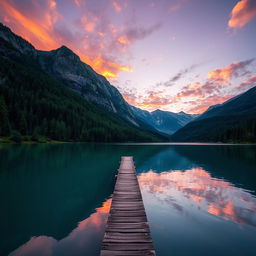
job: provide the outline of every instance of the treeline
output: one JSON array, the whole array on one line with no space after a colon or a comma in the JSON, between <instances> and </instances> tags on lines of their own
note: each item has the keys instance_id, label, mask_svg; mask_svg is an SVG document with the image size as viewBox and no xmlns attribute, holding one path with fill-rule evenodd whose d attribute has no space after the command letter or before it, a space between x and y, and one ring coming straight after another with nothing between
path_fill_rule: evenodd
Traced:
<instances>
[{"instance_id":1,"label":"treeline","mask_svg":"<svg viewBox=\"0 0 256 256\"><path fill-rule=\"evenodd\" d=\"M241 143L246 142L256 142L256 115L255 118L247 118L246 120L242 120L246 118L242 118L241 120L237 120L237 123L232 125L231 127L224 127L221 131L220 130L216 136L215 141L228 142L232 142L230 143L237 142Z\"/></svg>"},{"instance_id":2,"label":"treeline","mask_svg":"<svg viewBox=\"0 0 256 256\"><path fill-rule=\"evenodd\" d=\"M187 125L174 134L171 138L172 141L203 142L214 142L237 143L256 143L256 114L252 112L245 115L229 115L223 116L213 117L192 122Z\"/></svg>"},{"instance_id":3,"label":"treeline","mask_svg":"<svg viewBox=\"0 0 256 256\"><path fill-rule=\"evenodd\" d=\"M85 100L76 93L65 87L49 76L35 69L26 67L17 63L1 57L0 60L0 136L11 136L17 141L21 135L25 139L28 137L35 141L41 136L55 140L68 141L96 141L100 142L121 141L158 141L162 139L148 132L139 130L135 127L129 125L115 115L98 108Z\"/></svg>"}]
</instances>

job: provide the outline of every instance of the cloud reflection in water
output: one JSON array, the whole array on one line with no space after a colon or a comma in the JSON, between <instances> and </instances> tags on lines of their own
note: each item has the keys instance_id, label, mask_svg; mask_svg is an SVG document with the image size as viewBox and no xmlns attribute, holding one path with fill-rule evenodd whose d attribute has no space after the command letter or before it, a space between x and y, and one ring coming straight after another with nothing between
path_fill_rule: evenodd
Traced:
<instances>
[{"instance_id":1,"label":"cloud reflection in water","mask_svg":"<svg viewBox=\"0 0 256 256\"><path fill-rule=\"evenodd\" d=\"M154 195L156 199L171 205L178 211L184 211L184 208L191 204L196 206L201 210L220 217L226 220L229 220L239 224L248 224L256 227L256 199L250 192L235 186L231 183L222 179L214 178L206 171L202 168L193 168L186 171L181 171L179 170L157 173L151 170L145 173L141 173L139 176L139 182L143 192L148 192Z\"/></svg>"},{"instance_id":2,"label":"cloud reflection in water","mask_svg":"<svg viewBox=\"0 0 256 256\"><path fill-rule=\"evenodd\" d=\"M58 241L55 238L43 235L41 236L33 237L26 243L18 248L9 255L12 256L41 256L64 255L99 255L100 246L104 233L106 223L111 203L111 199L106 200L102 206L96 209L96 212L92 214L86 219L82 221L78 224L77 228L72 231L68 236Z\"/></svg>"}]
</instances>

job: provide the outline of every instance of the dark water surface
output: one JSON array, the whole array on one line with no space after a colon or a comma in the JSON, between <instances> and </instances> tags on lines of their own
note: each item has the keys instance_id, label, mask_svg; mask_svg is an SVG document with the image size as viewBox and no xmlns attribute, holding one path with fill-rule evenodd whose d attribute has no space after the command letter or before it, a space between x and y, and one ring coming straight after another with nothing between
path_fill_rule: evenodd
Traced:
<instances>
[{"instance_id":1,"label":"dark water surface","mask_svg":"<svg viewBox=\"0 0 256 256\"><path fill-rule=\"evenodd\" d=\"M160 145L84 144L28 145L0 145L0 255L31 256L70 255L98 256L111 201L110 197L114 186L116 170L122 155L133 155L135 160L141 189L157 256L209 255L256 256L256 146L244 145Z\"/></svg>"}]
</instances>

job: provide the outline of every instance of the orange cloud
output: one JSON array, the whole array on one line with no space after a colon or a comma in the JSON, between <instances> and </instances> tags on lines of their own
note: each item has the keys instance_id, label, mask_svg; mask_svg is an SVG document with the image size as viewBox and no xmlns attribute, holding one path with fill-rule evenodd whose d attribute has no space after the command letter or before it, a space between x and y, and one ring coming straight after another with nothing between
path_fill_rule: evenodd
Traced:
<instances>
[{"instance_id":1,"label":"orange cloud","mask_svg":"<svg viewBox=\"0 0 256 256\"><path fill-rule=\"evenodd\" d=\"M130 42L127 38L123 37L119 37L118 40L119 43L122 44L130 44Z\"/></svg>"},{"instance_id":2,"label":"orange cloud","mask_svg":"<svg viewBox=\"0 0 256 256\"><path fill-rule=\"evenodd\" d=\"M69 27L63 26L59 26L64 20L59 12L56 0L47 0L39 3L27 1L22 9L16 0L10 1L4 1L0 0L0 16L14 32L21 36L34 45L37 49L44 50L52 50L64 45L70 48L80 56L81 60L89 64L97 72L110 80L114 80L121 71L128 72L132 71L130 66L122 64L116 61L115 54L122 52L123 53L127 50L126 41L121 39L127 36L121 36L121 32L112 24L102 26L105 21L103 16L100 20L93 12L88 11L87 14L79 18L79 24L75 24L77 31L72 31ZM82 5L84 1L78 0L72 0L71 2L76 9ZM108 33L108 38L102 42L102 38ZM120 38L119 43L116 39ZM75 25L70 23L71 27Z\"/></svg>"},{"instance_id":3,"label":"orange cloud","mask_svg":"<svg viewBox=\"0 0 256 256\"><path fill-rule=\"evenodd\" d=\"M207 78L210 80L216 80L217 83L226 84L228 84L231 77L232 71L230 68L231 67L225 67L227 68L218 69L211 71L207 74Z\"/></svg>"},{"instance_id":4,"label":"orange cloud","mask_svg":"<svg viewBox=\"0 0 256 256\"><path fill-rule=\"evenodd\" d=\"M82 16L80 20L81 25L82 25L87 32L93 32L95 30L96 26L96 22L98 21L98 17L94 16L92 16L89 18L86 16Z\"/></svg>"},{"instance_id":5,"label":"orange cloud","mask_svg":"<svg viewBox=\"0 0 256 256\"><path fill-rule=\"evenodd\" d=\"M94 31L95 25L93 22L90 22L86 23L85 27L86 31L90 32Z\"/></svg>"},{"instance_id":6,"label":"orange cloud","mask_svg":"<svg viewBox=\"0 0 256 256\"><path fill-rule=\"evenodd\" d=\"M37 47L45 50L49 50L58 47L59 45L53 38L50 32L52 28L53 22L55 22L60 16L57 14L52 13L53 17L48 16L50 15L45 15L45 19L43 21L38 21L34 19L31 19L18 10L7 1L0 1L0 5L5 12L5 16L10 22L14 23L15 31L20 34L28 41L32 43ZM56 6L56 1L48 1L49 11L54 10Z\"/></svg>"},{"instance_id":7,"label":"orange cloud","mask_svg":"<svg viewBox=\"0 0 256 256\"><path fill-rule=\"evenodd\" d=\"M241 28L243 27L256 17L256 4L255 0L241 0L235 5L231 12L231 16L228 22L228 26L231 28Z\"/></svg>"},{"instance_id":8,"label":"orange cloud","mask_svg":"<svg viewBox=\"0 0 256 256\"><path fill-rule=\"evenodd\" d=\"M91 6L90 3L79 0L71 0L68 6L73 13L78 15L76 21L67 22L62 16L60 12L61 11L56 0L35 1L31 0L27 0L21 5L19 0L6 1L0 0L0 16L15 33L22 36L40 50L52 50L64 45L70 48L80 56L81 60L92 66L95 71L113 81L121 71L128 72L132 72L131 66L119 62L120 54L125 54L133 42L137 40L141 40L148 36L158 29L160 25L156 24L146 28L135 25L124 24L116 25L109 23L108 13L100 9L100 13L95 14L94 6ZM119 1L112 1L117 12L121 11L122 7ZM78 7L86 5L87 8L84 13L78 12ZM126 3L122 3L123 7L127 7Z\"/></svg>"},{"instance_id":9,"label":"orange cloud","mask_svg":"<svg viewBox=\"0 0 256 256\"><path fill-rule=\"evenodd\" d=\"M132 72L132 70L130 66L121 65L116 62L106 60L100 56L90 58L82 53L78 54L81 56L82 61L83 61L94 68L97 72L104 76L108 79L110 80L114 80L115 79L117 74L121 71L130 72Z\"/></svg>"},{"instance_id":10,"label":"orange cloud","mask_svg":"<svg viewBox=\"0 0 256 256\"><path fill-rule=\"evenodd\" d=\"M176 98L183 98L192 97L196 97L200 98L204 96L203 91L200 89L204 86L199 82L196 82L194 83L184 87L181 92L177 94Z\"/></svg>"}]
</instances>

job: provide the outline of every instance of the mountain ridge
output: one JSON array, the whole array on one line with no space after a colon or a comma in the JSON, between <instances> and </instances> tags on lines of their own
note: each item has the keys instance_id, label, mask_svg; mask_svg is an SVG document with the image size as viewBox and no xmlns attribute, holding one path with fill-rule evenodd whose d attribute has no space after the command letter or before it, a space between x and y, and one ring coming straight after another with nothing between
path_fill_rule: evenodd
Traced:
<instances>
[{"instance_id":1,"label":"mountain ridge","mask_svg":"<svg viewBox=\"0 0 256 256\"><path fill-rule=\"evenodd\" d=\"M186 125L171 136L171 141L188 142L196 142L200 141L207 142L256 142L256 86L234 97L221 104L216 105L211 107L196 119Z\"/></svg>"},{"instance_id":2,"label":"mountain ridge","mask_svg":"<svg viewBox=\"0 0 256 256\"><path fill-rule=\"evenodd\" d=\"M98 74L88 65L82 62L79 57L71 50L64 45L52 51L41 51L37 50L28 42L21 37L16 35L7 27L0 23L0 51L1 55L0 59L1 63L0 76L0 91L2 96L0 100L0 114L4 114L5 118L10 117L5 123L9 123L12 130L16 130L23 135L32 135L32 133L45 135L55 139L102 141L140 141L165 140L163 136L158 134L154 129L147 128L143 130L143 123L135 117L128 104L117 89L108 82L106 78ZM74 110L70 111L72 109L76 109L81 116L77 115ZM0 135L3 135L2 128L0 126ZM41 117L44 124L40 123L39 117ZM72 91L77 94L73 95Z\"/></svg>"},{"instance_id":3,"label":"mountain ridge","mask_svg":"<svg viewBox=\"0 0 256 256\"><path fill-rule=\"evenodd\" d=\"M182 111L178 113L176 113L168 111L163 111L159 109L150 112L146 110L142 110L139 108L130 105L135 115L140 119L152 126L160 132L169 136L181 128L188 123L195 119L198 115L189 114L185 113Z\"/></svg>"},{"instance_id":4,"label":"mountain ridge","mask_svg":"<svg viewBox=\"0 0 256 256\"><path fill-rule=\"evenodd\" d=\"M1 41L5 40L7 42L13 47L11 50L6 47L2 52L6 57L13 58L17 58L16 54L17 50L22 54L24 54L28 57L33 59L36 64L32 65L38 65L43 71L52 76L66 86L80 94L86 99L96 104L100 105L109 111L117 114L122 118L134 125L140 127L128 104L123 98L121 94L114 86L109 83L105 77L96 72L87 64L81 61L79 56L66 46L63 45L56 49L49 51L38 50L31 44L21 37L16 35L7 27L0 23L0 35Z\"/></svg>"}]
</instances>

